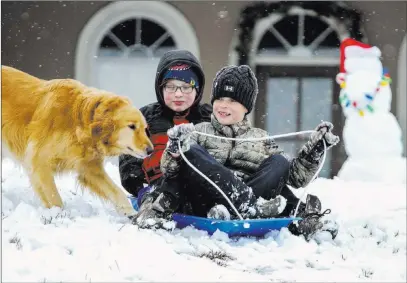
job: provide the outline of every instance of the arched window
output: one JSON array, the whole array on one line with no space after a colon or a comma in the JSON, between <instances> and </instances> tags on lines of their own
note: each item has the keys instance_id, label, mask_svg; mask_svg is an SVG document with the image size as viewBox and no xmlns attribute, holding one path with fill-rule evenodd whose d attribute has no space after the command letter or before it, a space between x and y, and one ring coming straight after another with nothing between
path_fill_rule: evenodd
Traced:
<instances>
[{"instance_id":1,"label":"arched window","mask_svg":"<svg viewBox=\"0 0 407 283\"><path fill-rule=\"evenodd\" d=\"M100 10L92 17L84 28L78 41L75 68L75 78L88 85L114 92L120 95L128 96L137 107L141 107L156 100L154 87L154 83L157 64L164 52L174 49L186 49L192 52L199 58L199 46L194 30L183 14L168 3L155 1L122 1L109 4Z\"/></svg>"},{"instance_id":2,"label":"arched window","mask_svg":"<svg viewBox=\"0 0 407 283\"><path fill-rule=\"evenodd\" d=\"M98 57L122 57L126 58L133 57L150 57L148 58L160 57L166 50L177 48L174 39L166 29L155 22L141 18L133 18L131 19L125 20L114 27L107 33L100 44L98 52Z\"/></svg>"},{"instance_id":3,"label":"arched window","mask_svg":"<svg viewBox=\"0 0 407 283\"><path fill-rule=\"evenodd\" d=\"M264 19L258 22L255 29L255 35L252 48L254 52L251 57L255 64L264 62L271 59L271 63L288 64L291 58L310 60L319 60L313 64L319 64L323 63L333 65L338 64L340 39L333 21L317 17L314 12L302 9L294 9L286 15L279 14ZM345 37L349 34L341 34L340 36Z\"/></svg>"},{"instance_id":4,"label":"arched window","mask_svg":"<svg viewBox=\"0 0 407 283\"><path fill-rule=\"evenodd\" d=\"M156 22L139 17L125 20L119 23L107 32L99 46L98 53L95 59L94 83L100 88L112 91L118 94L130 97L138 108L155 101L154 87L156 68L161 57L166 51L177 48L175 41L170 32Z\"/></svg>"}]
</instances>

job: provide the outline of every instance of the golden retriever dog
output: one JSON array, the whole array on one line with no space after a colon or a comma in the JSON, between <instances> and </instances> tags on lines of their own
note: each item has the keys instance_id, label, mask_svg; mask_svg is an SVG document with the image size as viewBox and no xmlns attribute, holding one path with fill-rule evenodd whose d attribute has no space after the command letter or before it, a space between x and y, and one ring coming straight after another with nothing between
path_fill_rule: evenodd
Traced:
<instances>
[{"instance_id":1,"label":"golden retriever dog","mask_svg":"<svg viewBox=\"0 0 407 283\"><path fill-rule=\"evenodd\" d=\"M2 143L15 159L21 163L28 175L32 186L46 208L56 206L62 208L63 204L54 180L56 174L69 171L78 173L77 180L80 186L88 189L102 199L112 202L119 213L123 215L130 216L136 213L123 191L111 179L104 170L103 162L105 158L125 154L129 154L139 158L144 158L153 151L153 146L146 132L146 124L145 119L141 112L133 106L128 98L122 97L109 92L86 86L73 79L65 79L43 80L16 69L6 66L2 66Z\"/></svg>"}]
</instances>

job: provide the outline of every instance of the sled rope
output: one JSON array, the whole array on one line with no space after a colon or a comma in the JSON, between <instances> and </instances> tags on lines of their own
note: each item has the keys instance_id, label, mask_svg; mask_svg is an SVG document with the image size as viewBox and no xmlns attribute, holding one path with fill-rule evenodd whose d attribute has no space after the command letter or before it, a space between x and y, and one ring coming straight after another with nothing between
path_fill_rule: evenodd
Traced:
<instances>
[{"instance_id":1,"label":"sled rope","mask_svg":"<svg viewBox=\"0 0 407 283\"><path fill-rule=\"evenodd\" d=\"M294 132L290 133L264 137L256 138L233 138L217 136L210 134L194 131L191 133L197 133L197 134L220 139L240 141L258 141L292 136L310 133L314 133L314 129L309 131L304 131ZM243 218L231 201L227 196L216 184L200 171L192 164L191 164L182 151L180 140L178 140L178 145L180 154L186 163L196 172L205 179L213 186L217 189L220 194L225 198L240 220L244 220ZM306 193L308 189L308 185L317 177L321 170L324 164L326 156L326 144L324 138L323 140L324 148L324 152L321 164L309 183L304 189L304 191L299 200L296 207L295 212L293 217L296 217L301 200Z\"/></svg>"}]
</instances>

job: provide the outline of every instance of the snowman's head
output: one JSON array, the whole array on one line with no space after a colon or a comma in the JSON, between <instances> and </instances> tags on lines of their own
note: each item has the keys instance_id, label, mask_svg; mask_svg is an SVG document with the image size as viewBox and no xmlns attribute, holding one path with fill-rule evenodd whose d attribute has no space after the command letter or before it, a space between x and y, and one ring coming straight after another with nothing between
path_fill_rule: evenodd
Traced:
<instances>
[{"instance_id":1,"label":"snowman's head","mask_svg":"<svg viewBox=\"0 0 407 283\"><path fill-rule=\"evenodd\" d=\"M390 110L391 99L390 78L383 66L381 60L381 52L379 48L350 38L346 38L341 42L340 51L340 72L335 79L341 87L340 100L341 105L346 116L355 115L362 117L373 115L376 113L388 113Z\"/></svg>"},{"instance_id":2,"label":"snowman's head","mask_svg":"<svg viewBox=\"0 0 407 283\"><path fill-rule=\"evenodd\" d=\"M366 115L374 115L374 113L378 113L389 112L391 107L391 97L392 97L390 85L390 78L386 72L381 76L376 72L371 72L367 70L360 70L350 73L340 73L336 76L336 80L341 88L339 99L341 105L345 116L354 115L358 115L362 117Z\"/></svg>"}]
</instances>

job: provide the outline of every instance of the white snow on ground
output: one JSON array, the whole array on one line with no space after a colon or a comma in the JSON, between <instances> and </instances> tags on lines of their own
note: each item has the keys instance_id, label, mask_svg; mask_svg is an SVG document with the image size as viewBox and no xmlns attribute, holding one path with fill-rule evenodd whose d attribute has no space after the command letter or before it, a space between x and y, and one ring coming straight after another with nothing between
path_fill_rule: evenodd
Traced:
<instances>
[{"instance_id":1,"label":"white snow on ground","mask_svg":"<svg viewBox=\"0 0 407 283\"><path fill-rule=\"evenodd\" d=\"M339 282L350 281L379 281L406 282L406 184L374 183L350 181L319 179L310 185L309 192L320 196L323 207L333 209L329 216L336 219L341 226L338 236L333 242L322 233L307 243L303 238L291 235L285 228L280 232L271 232L263 239L258 240L249 238L229 239L222 231L209 237L205 232L190 228L170 232L164 231L142 230L128 223L127 219L118 215L111 205L103 203L91 195L76 188L73 174L57 178L57 184L65 204L65 208L44 209L35 195L23 170L7 159L2 162L2 282L73 282L188 281L292 281L322 282L333 281ZM120 184L118 168L110 163L106 163L106 169L117 184Z\"/></svg>"}]
</instances>

